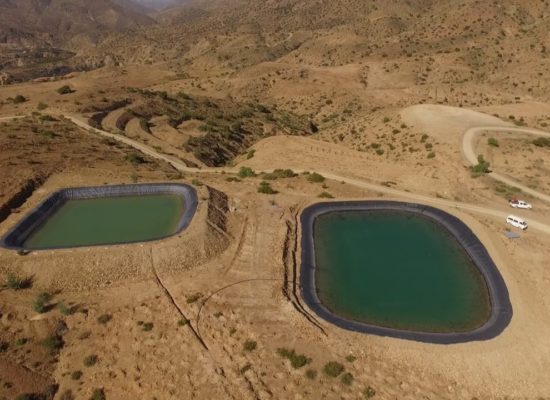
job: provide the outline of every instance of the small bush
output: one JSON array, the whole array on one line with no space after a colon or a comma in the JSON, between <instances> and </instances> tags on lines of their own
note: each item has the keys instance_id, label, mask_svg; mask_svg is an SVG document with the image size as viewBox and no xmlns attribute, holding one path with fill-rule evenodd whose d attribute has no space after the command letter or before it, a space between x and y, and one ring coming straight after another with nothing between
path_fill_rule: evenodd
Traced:
<instances>
[{"instance_id":1,"label":"small bush","mask_svg":"<svg viewBox=\"0 0 550 400\"><path fill-rule=\"evenodd\" d=\"M124 159L134 165L144 164L146 162L144 158L140 155L136 153L131 153L127 155L126 155Z\"/></svg>"},{"instance_id":2,"label":"small bush","mask_svg":"<svg viewBox=\"0 0 550 400\"><path fill-rule=\"evenodd\" d=\"M90 355L86 357L85 357L83 361L84 366L89 367L93 366L97 363L98 359L97 355Z\"/></svg>"},{"instance_id":3,"label":"small bush","mask_svg":"<svg viewBox=\"0 0 550 400\"><path fill-rule=\"evenodd\" d=\"M277 194L278 192L273 189L270 184L266 181L262 181L257 189L258 193L273 195L271 194Z\"/></svg>"},{"instance_id":4,"label":"small bush","mask_svg":"<svg viewBox=\"0 0 550 400\"><path fill-rule=\"evenodd\" d=\"M21 95L16 95L14 99L13 97L13 103L16 104L20 104L25 102L29 100L25 97Z\"/></svg>"},{"instance_id":5,"label":"small bush","mask_svg":"<svg viewBox=\"0 0 550 400\"><path fill-rule=\"evenodd\" d=\"M476 177L490 172L490 164L488 161L484 160L484 156L480 155L478 157L478 164L472 167L471 166L472 174L475 178Z\"/></svg>"},{"instance_id":6,"label":"small bush","mask_svg":"<svg viewBox=\"0 0 550 400\"><path fill-rule=\"evenodd\" d=\"M489 138L488 141L488 145L494 147L499 147L499 143L497 139L493 138Z\"/></svg>"},{"instance_id":7,"label":"small bush","mask_svg":"<svg viewBox=\"0 0 550 400\"><path fill-rule=\"evenodd\" d=\"M196 293L187 297L186 300L187 303L190 304L196 303L202 296L200 293Z\"/></svg>"},{"instance_id":8,"label":"small bush","mask_svg":"<svg viewBox=\"0 0 550 400\"><path fill-rule=\"evenodd\" d=\"M189 324L189 320L184 318L178 321L178 325L181 326L185 326Z\"/></svg>"},{"instance_id":9,"label":"small bush","mask_svg":"<svg viewBox=\"0 0 550 400\"><path fill-rule=\"evenodd\" d=\"M380 148L376 150L376 154L380 156L384 154L385 152L385 150Z\"/></svg>"},{"instance_id":10,"label":"small bush","mask_svg":"<svg viewBox=\"0 0 550 400\"><path fill-rule=\"evenodd\" d=\"M356 357L352 355L348 355L347 357L346 355L346 361L350 362L350 363L354 362L357 358Z\"/></svg>"},{"instance_id":11,"label":"small bush","mask_svg":"<svg viewBox=\"0 0 550 400\"><path fill-rule=\"evenodd\" d=\"M365 399L370 399L376 395L376 391L370 386L368 386L365 390L364 388L363 394Z\"/></svg>"},{"instance_id":12,"label":"small bush","mask_svg":"<svg viewBox=\"0 0 550 400\"><path fill-rule=\"evenodd\" d=\"M248 161L254 157L256 150L253 149L248 152L246 157Z\"/></svg>"},{"instance_id":13,"label":"small bush","mask_svg":"<svg viewBox=\"0 0 550 400\"><path fill-rule=\"evenodd\" d=\"M436 153L432 151L433 152L428 153L427 157L428 159L432 159L436 157Z\"/></svg>"},{"instance_id":14,"label":"small bush","mask_svg":"<svg viewBox=\"0 0 550 400\"><path fill-rule=\"evenodd\" d=\"M252 168L242 166L244 167L241 167L238 173L238 177L242 179L256 176L256 174Z\"/></svg>"},{"instance_id":15,"label":"small bush","mask_svg":"<svg viewBox=\"0 0 550 400\"><path fill-rule=\"evenodd\" d=\"M71 379L75 380L79 380L82 377L83 373L79 370L75 371L74 370L71 374Z\"/></svg>"},{"instance_id":16,"label":"small bush","mask_svg":"<svg viewBox=\"0 0 550 400\"><path fill-rule=\"evenodd\" d=\"M98 323L105 325L106 324L112 319L112 316L108 314L101 314L97 319Z\"/></svg>"},{"instance_id":17,"label":"small bush","mask_svg":"<svg viewBox=\"0 0 550 400\"><path fill-rule=\"evenodd\" d=\"M48 106L46 103L40 102L39 102L37 106L37 109L40 111L42 111L49 107Z\"/></svg>"},{"instance_id":18,"label":"small bush","mask_svg":"<svg viewBox=\"0 0 550 400\"><path fill-rule=\"evenodd\" d=\"M333 195L325 191L318 195L319 198L333 199L334 197Z\"/></svg>"},{"instance_id":19,"label":"small bush","mask_svg":"<svg viewBox=\"0 0 550 400\"><path fill-rule=\"evenodd\" d=\"M49 293L43 292L38 295L35 299L33 306L33 308L36 312L41 313L45 313L47 310L47 304L50 298L50 297Z\"/></svg>"},{"instance_id":20,"label":"small bush","mask_svg":"<svg viewBox=\"0 0 550 400\"><path fill-rule=\"evenodd\" d=\"M147 322L142 325L142 330L146 332L147 332L151 331L154 327L154 324L151 322Z\"/></svg>"},{"instance_id":21,"label":"small bush","mask_svg":"<svg viewBox=\"0 0 550 400\"><path fill-rule=\"evenodd\" d=\"M316 379L317 375L317 371L316 371L312 369L308 369L305 374L305 375L308 379L312 380Z\"/></svg>"},{"instance_id":22,"label":"small bush","mask_svg":"<svg viewBox=\"0 0 550 400\"><path fill-rule=\"evenodd\" d=\"M243 350L247 352L251 352L255 350L257 347L257 342L252 340L247 340L243 345Z\"/></svg>"},{"instance_id":23,"label":"small bush","mask_svg":"<svg viewBox=\"0 0 550 400\"><path fill-rule=\"evenodd\" d=\"M105 394L103 389L94 389L90 398L90 400L105 400L106 398Z\"/></svg>"},{"instance_id":24,"label":"small bush","mask_svg":"<svg viewBox=\"0 0 550 400\"><path fill-rule=\"evenodd\" d=\"M279 179L292 178L297 176L297 175L293 170L289 169L276 169L271 173L267 173L262 176L266 180L275 180Z\"/></svg>"},{"instance_id":25,"label":"small bush","mask_svg":"<svg viewBox=\"0 0 550 400\"><path fill-rule=\"evenodd\" d=\"M280 348L276 351L280 356L289 360L291 365L294 369L298 369L306 365L312 360L304 355L297 354L294 350L290 350L285 348Z\"/></svg>"},{"instance_id":26,"label":"small bush","mask_svg":"<svg viewBox=\"0 0 550 400\"><path fill-rule=\"evenodd\" d=\"M243 366L240 370L240 373L243 374L247 372L247 371L251 369L252 365L249 363L247 363L247 364Z\"/></svg>"},{"instance_id":27,"label":"small bush","mask_svg":"<svg viewBox=\"0 0 550 400\"><path fill-rule=\"evenodd\" d=\"M66 316L70 315L72 314L72 310L71 308L66 306L65 304L61 302L57 306L57 308L61 315Z\"/></svg>"},{"instance_id":28,"label":"small bush","mask_svg":"<svg viewBox=\"0 0 550 400\"><path fill-rule=\"evenodd\" d=\"M321 183L325 181L327 179L321 175L317 173L312 173L308 176L307 180L312 183Z\"/></svg>"},{"instance_id":29,"label":"small bush","mask_svg":"<svg viewBox=\"0 0 550 400\"><path fill-rule=\"evenodd\" d=\"M28 279L21 278L13 274L8 274L5 283L6 287L13 290L21 290L27 288L31 286L31 281L32 280Z\"/></svg>"},{"instance_id":30,"label":"small bush","mask_svg":"<svg viewBox=\"0 0 550 400\"><path fill-rule=\"evenodd\" d=\"M21 346L25 345L28 341L28 339L26 338L21 338L17 339L15 343L16 343L17 346Z\"/></svg>"},{"instance_id":31,"label":"small bush","mask_svg":"<svg viewBox=\"0 0 550 400\"><path fill-rule=\"evenodd\" d=\"M346 373L341 376L341 381L344 385L349 386L350 386L353 384L354 378L352 374L350 373Z\"/></svg>"},{"instance_id":32,"label":"small bush","mask_svg":"<svg viewBox=\"0 0 550 400\"><path fill-rule=\"evenodd\" d=\"M64 342L60 335L52 335L41 342L42 346L49 350L52 354L59 350L63 348L64 344Z\"/></svg>"},{"instance_id":33,"label":"small bush","mask_svg":"<svg viewBox=\"0 0 550 400\"><path fill-rule=\"evenodd\" d=\"M203 183L199 180L197 179L193 179L191 183L192 183L192 185L199 187L203 186Z\"/></svg>"},{"instance_id":34,"label":"small bush","mask_svg":"<svg viewBox=\"0 0 550 400\"><path fill-rule=\"evenodd\" d=\"M534 140L533 139L533 144L538 147L550 147L550 138L542 137L541 137Z\"/></svg>"},{"instance_id":35,"label":"small bush","mask_svg":"<svg viewBox=\"0 0 550 400\"><path fill-rule=\"evenodd\" d=\"M337 362L333 361L326 363L323 369L324 373L328 376L333 377L338 377L344 370L344 366L341 364Z\"/></svg>"},{"instance_id":36,"label":"small bush","mask_svg":"<svg viewBox=\"0 0 550 400\"><path fill-rule=\"evenodd\" d=\"M69 94L74 92L69 85L65 85L57 89L57 93L62 95Z\"/></svg>"}]
</instances>

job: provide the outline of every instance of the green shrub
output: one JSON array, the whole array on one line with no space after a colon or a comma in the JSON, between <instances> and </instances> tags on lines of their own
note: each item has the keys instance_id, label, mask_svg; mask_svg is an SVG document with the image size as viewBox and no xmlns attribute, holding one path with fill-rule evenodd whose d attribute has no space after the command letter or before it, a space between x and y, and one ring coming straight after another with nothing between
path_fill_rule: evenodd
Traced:
<instances>
[{"instance_id":1,"label":"green shrub","mask_svg":"<svg viewBox=\"0 0 550 400\"><path fill-rule=\"evenodd\" d=\"M65 85L57 89L57 93L62 95L69 94L74 92L69 85Z\"/></svg>"},{"instance_id":2,"label":"green shrub","mask_svg":"<svg viewBox=\"0 0 550 400\"><path fill-rule=\"evenodd\" d=\"M255 154L256 150L252 149L253 150L248 151L247 156L246 155L247 160L249 160L253 158Z\"/></svg>"},{"instance_id":3,"label":"green shrub","mask_svg":"<svg viewBox=\"0 0 550 400\"><path fill-rule=\"evenodd\" d=\"M291 365L294 369L298 369L310 363L312 360L304 355L297 354L294 350L290 350L285 348L280 348L276 351L280 356L289 360Z\"/></svg>"},{"instance_id":4,"label":"green shrub","mask_svg":"<svg viewBox=\"0 0 550 400\"><path fill-rule=\"evenodd\" d=\"M499 143L497 139L493 138L489 138L488 141L488 145L494 147L499 147Z\"/></svg>"},{"instance_id":5,"label":"green shrub","mask_svg":"<svg viewBox=\"0 0 550 400\"><path fill-rule=\"evenodd\" d=\"M376 154L380 156L384 154L385 152L385 150L380 148L376 150Z\"/></svg>"},{"instance_id":6,"label":"green shrub","mask_svg":"<svg viewBox=\"0 0 550 400\"><path fill-rule=\"evenodd\" d=\"M312 183L321 183L325 181L327 179L321 175L317 173L311 173L310 175L309 173L307 180Z\"/></svg>"},{"instance_id":7,"label":"green shrub","mask_svg":"<svg viewBox=\"0 0 550 400\"><path fill-rule=\"evenodd\" d=\"M40 102L39 102L37 106L37 109L40 111L42 111L49 107L48 106L46 103Z\"/></svg>"},{"instance_id":8,"label":"green shrub","mask_svg":"<svg viewBox=\"0 0 550 400\"><path fill-rule=\"evenodd\" d=\"M475 178L476 177L490 172L490 162L486 161L482 155L478 155L478 164L472 167L471 166L472 174Z\"/></svg>"},{"instance_id":9,"label":"green shrub","mask_svg":"<svg viewBox=\"0 0 550 400\"><path fill-rule=\"evenodd\" d=\"M64 344L64 342L60 335L53 335L41 341L41 345L47 349L52 353L54 353L59 350L63 348Z\"/></svg>"},{"instance_id":10,"label":"green shrub","mask_svg":"<svg viewBox=\"0 0 550 400\"><path fill-rule=\"evenodd\" d=\"M363 391L363 395L365 399L370 399L376 395L376 391L370 386L369 386Z\"/></svg>"},{"instance_id":11,"label":"green shrub","mask_svg":"<svg viewBox=\"0 0 550 400\"><path fill-rule=\"evenodd\" d=\"M185 326L189 324L189 320L184 318L178 321L178 325L181 326Z\"/></svg>"},{"instance_id":12,"label":"green shrub","mask_svg":"<svg viewBox=\"0 0 550 400\"><path fill-rule=\"evenodd\" d=\"M433 152L428 153L427 157L428 159L432 159L436 157L436 153L432 151Z\"/></svg>"},{"instance_id":13,"label":"green shrub","mask_svg":"<svg viewBox=\"0 0 550 400\"><path fill-rule=\"evenodd\" d=\"M198 301L202 296L200 293L196 293L191 295L186 298L186 302L189 304L192 304Z\"/></svg>"},{"instance_id":14,"label":"green shrub","mask_svg":"<svg viewBox=\"0 0 550 400\"><path fill-rule=\"evenodd\" d=\"M36 312L41 313L45 313L47 310L47 305L50 298L49 294L45 292L44 292L42 293L41 293L36 297L34 301L33 308Z\"/></svg>"},{"instance_id":15,"label":"green shrub","mask_svg":"<svg viewBox=\"0 0 550 400\"><path fill-rule=\"evenodd\" d=\"M105 394L103 389L94 389L90 398L90 400L105 400L106 398Z\"/></svg>"},{"instance_id":16,"label":"green shrub","mask_svg":"<svg viewBox=\"0 0 550 400\"><path fill-rule=\"evenodd\" d=\"M197 179L193 179L191 183L192 183L192 185L199 187L203 186L203 183L199 180Z\"/></svg>"},{"instance_id":17,"label":"green shrub","mask_svg":"<svg viewBox=\"0 0 550 400\"><path fill-rule=\"evenodd\" d=\"M238 173L238 177L242 179L256 176L256 174L252 168L243 166L244 167L241 167Z\"/></svg>"},{"instance_id":18,"label":"green shrub","mask_svg":"<svg viewBox=\"0 0 550 400\"><path fill-rule=\"evenodd\" d=\"M542 137L541 137L534 140L533 139L533 144L538 147L550 147L550 138Z\"/></svg>"},{"instance_id":19,"label":"green shrub","mask_svg":"<svg viewBox=\"0 0 550 400\"><path fill-rule=\"evenodd\" d=\"M82 377L83 373L79 370L75 371L74 370L71 374L71 379L75 380L79 380Z\"/></svg>"},{"instance_id":20,"label":"green shrub","mask_svg":"<svg viewBox=\"0 0 550 400\"><path fill-rule=\"evenodd\" d=\"M255 350L257 347L257 342L252 340L248 340L244 342L243 346L243 350L247 352L251 352Z\"/></svg>"},{"instance_id":21,"label":"green shrub","mask_svg":"<svg viewBox=\"0 0 550 400\"><path fill-rule=\"evenodd\" d=\"M275 180L279 179L292 178L297 176L297 175L293 170L289 169L276 169L271 173L267 173L263 175L263 179L268 180Z\"/></svg>"},{"instance_id":22,"label":"green shrub","mask_svg":"<svg viewBox=\"0 0 550 400\"><path fill-rule=\"evenodd\" d=\"M126 155L124 159L134 165L144 164L146 162L144 158L140 155L137 153L133 152L127 155Z\"/></svg>"},{"instance_id":23,"label":"green shrub","mask_svg":"<svg viewBox=\"0 0 550 400\"><path fill-rule=\"evenodd\" d=\"M27 288L31 286L31 281L32 280L28 279L21 278L13 274L8 274L6 278L5 285L8 288L14 290L21 290Z\"/></svg>"},{"instance_id":24,"label":"green shrub","mask_svg":"<svg viewBox=\"0 0 550 400\"><path fill-rule=\"evenodd\" d=\"M333 195L325 191L318 195L319 198L323 198L332 199L335 197Z\"/></svg>"},{"instance_id":25,"label":"green shrub","mask_svg":"<svg viewBox=\"0 0 550 400\"><path fill-rule=\"evenodd\" d=\"M71 308L66 306L63 302L59 302L61 303L58 303L57 308L62 316L67 316L72 314L72 310Z\"/></svg>"},{"instance_id":26,"label":"green shrub","mask_svg":"<svg viewBox=\"0 0 550 400\"><path fill-rule=\"evenodd\" d=\"M26 338L21 338L17 339L15 343L16 343L17 346L21 346L25 345L28 341L28 339Z\"/></svg>"},{"instance_id":27,"label":"green shrub","mask_svg":"<svg viewBox=\"0 0 550 400\"><path fill-rule=\"evenodd\" d=\"M21 95L16 95L14 99L13 97L13 103L16 104L20 104L25 102L29 100L25 97Z\"/></svg>"},{"instance_id":28,"label":"green shrub","mask_svg":"<svg viewBox=\"0 0 550 400\"><path fill-rule=\"evenodd\" d=\"M108 314L101 314L97 319L98 323L103 324L107 324L112 318L112 316Z\"/></svg>"},{"instance_id":29,"label":"green shrub","mask_svg":"<svg viewBox=\"0 0 550 400\"><path fill-rule=\"evenodd\" d=\"M243 374L247 372L247 371L251 369L252 365L249 363L247 363L247 364L243 366L240 370L240 373Z\"/></svg>"},{"instance_id":30,"label":"green shrub","mask_svg":"<svg viewBox=\"0 0 550 400\"><path fill-rule=\"evenodd\" d=\"M142 330L148 332L152 330L154 326L155 325L151 322L147 322L142 325Z\"/></svg>"},{"instance_id":31,"label":"green shrub","mask_svg":"<svg viewBox=\"0 0 550 400\"><path fill-rule=\"evenodd\" d=\"M344 385L349 386L351 386L354 380L354 378L352 374L350 373L346 373L341 376L341 381Z\"/></svg>"},{"instance_id":32,"label":"green shrub","mask_svg":"<svg viewBox=\"0 0 550 400\"><path fill-rule=\"evenodd\" d=\"M338 377L344 370L344 366L341 364L337 362L333 361L326 363L323 369L324 373L328 376L333 377Z\"/></svg>"},{"instance_id":33,"label":"green shrub","mask_svg":"<svg viewBox=\"0 0 550 400\"><path fill-rule=\"evenodd\" d=\"M270 184L266 181L262 181L259 186L257 190L258 192L259 193L271 195L273 194L277 194L278 192L273 189Z\"/></svg>"},{"instance_id":34,"label":"green shrub","mask_svg":"<svg viewBox=\"0 0 550 400\"><path fill-rule=\"evenodd\" d=\"M352 355L348 355L347 357L346 355L346 361L350 362L350 363L354 362L357 358L356 357Z\"/></svg>"},{"instance_id":35,"label":"green shrub","mask_svg":"<svg viewBox=\"0 0 550 400\"><path fill-rule=\"evenodd\" d=\"M90 355L86 357L85 357L83 361L84 366L89 367L93 366L97 363L98 359L98 356L96 355Z\"/></svg>"}]
</instances>

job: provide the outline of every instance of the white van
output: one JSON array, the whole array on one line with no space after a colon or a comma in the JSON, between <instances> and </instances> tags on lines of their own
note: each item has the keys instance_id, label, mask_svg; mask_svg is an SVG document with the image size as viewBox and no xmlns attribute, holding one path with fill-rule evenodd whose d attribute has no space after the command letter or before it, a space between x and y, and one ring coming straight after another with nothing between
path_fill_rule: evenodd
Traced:
<instances>
[{"instance_id":1,"label":"white van","mask_svg":"<svg viewBox=\"0 0 550 400\"><path fill-rule=\"evenodd\" d=\"M509 215L506 219L506 223L520 229L525 230L529 227L526 221L519 217L513 215Z\"/></svg>"}]
</instances>

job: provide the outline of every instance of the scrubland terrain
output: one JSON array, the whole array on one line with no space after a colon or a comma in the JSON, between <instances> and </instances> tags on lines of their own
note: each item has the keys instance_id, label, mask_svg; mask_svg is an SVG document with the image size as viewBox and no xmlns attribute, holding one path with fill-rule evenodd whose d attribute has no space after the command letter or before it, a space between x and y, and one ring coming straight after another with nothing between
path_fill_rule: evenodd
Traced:
<instances>
[{"instance_id":1,"label":"scrubland terrain","mask_svg":"<svg viewBox=\"0 0 550 400\"><path fill-rule=\"evenodd\" d=\"M0 1L0 31L0 235L5 233L50 193L62 187L147 182L186 182L198 188L199 210L188 230L169 239L143 244L21 253L0 249L0 399L110 399L139 398L174 399L549 399L550 329L550 205L543 197L550 194L550 145L541 135L505 131L508 127L548 130L550 119L548 60L550 4L546 1L396 1L202 0L164 10L128 1L83 2L66 0L39 3ZM315 316L302 301L300 291L300 211L318 201L380 198L419 202L439 207L463 219L485 244L507 283L514 311L511 324L494 340L447 346L425 344L342 331ZM534 203L532 211L513 210L531 223L530 229L513 242L504 237L508 200L514 196ZM502 131L481 132L473 142L473 151L490 164L473 171L464 154L463 133L474 127L500 127ZM504 183L486 174L492 169L518 185ZM521 191L520 184L544 195L536 197ZM59 10L71 5L70 18Z\"/></svg>"}]
</instances>

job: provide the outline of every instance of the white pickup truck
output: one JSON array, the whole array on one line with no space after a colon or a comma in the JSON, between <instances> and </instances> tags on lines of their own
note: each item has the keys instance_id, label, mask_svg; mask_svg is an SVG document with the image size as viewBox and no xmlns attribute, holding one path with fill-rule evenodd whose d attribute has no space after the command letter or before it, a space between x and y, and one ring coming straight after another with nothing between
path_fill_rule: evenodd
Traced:
<instances>
[{"instance_id":1,"label":"white pickup truck","mask_svg":"<svg viewBox=\"0 0 550 400\"><path fill-rule=\"evenodd\" d=\"M512 199L509 203L512 208L527 209L532 209L532 205L522 200Z\"/></svg>"}]
</instances>

